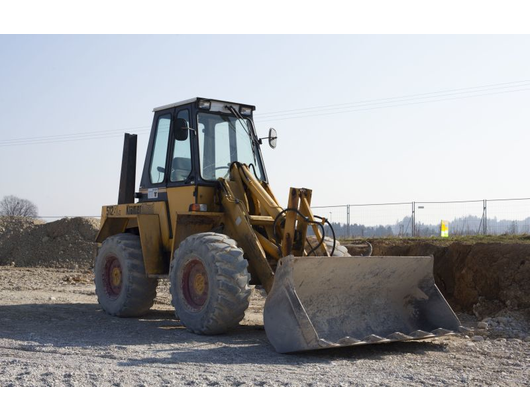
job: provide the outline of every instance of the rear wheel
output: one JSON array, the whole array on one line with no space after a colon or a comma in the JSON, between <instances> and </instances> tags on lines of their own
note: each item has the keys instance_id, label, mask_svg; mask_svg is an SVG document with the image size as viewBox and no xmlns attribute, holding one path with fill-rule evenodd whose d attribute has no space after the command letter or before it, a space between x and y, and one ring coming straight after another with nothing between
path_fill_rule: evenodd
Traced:
<instances>
[{"instance_id":1,"label":"rear wheel","mask_svg":"<svg viewBox=\"0 0 530 420\"><path fill-rule=\"evenodd\" d=\"M351 256L348 251L346 247L340 244L340 243L337 239L335 242L335 248L333 252L332 257L344 257ZM317 246L318 242L315 236L307 236L306 239L306 244L305 249L307 253L316 246ZM324 243L329 253L331 253L333 246L333 239L329 237L324 237ZM324 256L324 252L323 252L320 247L314 251L310 256Z\"/></svg>"},{"instance_id":2,"label":"rear wheel","mask_svg":"<svg viewBox=\"0 0 530 420\"><path fill-rule=\"evenodd\" d=\"M171 265L170 274L172 301L178 319L190 330L199 334L220 334L238 325L243 318L248 305L251 291L249 287L250 276L247 270L248 262L244 259L242 249L236 246L236 242L225 235L211 232L194 234L184 240L176 251Z\"/></svg>"},{"instance_id":3,"label":"rear wheel","mask_svg":"<svg viewBox=\"0 0 530 420\"><path fill-rule=\"evenodd\" d=\"M140 238L136 235L123 233L109 237L102 244L98 252L95 265L95 278L96 294L101 307L110 315L122 317L133 317L145 314L152 307L156 294L157 280L150 279L146 276L140 242Z\"/></svg>"}]
</instances>

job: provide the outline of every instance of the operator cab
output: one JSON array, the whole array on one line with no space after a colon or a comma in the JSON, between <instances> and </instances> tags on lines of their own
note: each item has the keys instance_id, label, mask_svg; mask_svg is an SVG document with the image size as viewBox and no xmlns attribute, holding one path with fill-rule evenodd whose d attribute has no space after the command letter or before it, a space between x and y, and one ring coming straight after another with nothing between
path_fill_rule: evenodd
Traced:
<instances>
[{"instance_id":1,"label":"operator cab","mask_svg":"<svg viewBox=\"0 0 530 420\"><path fill-rule=\"evenodd\" d=\"M171 104L153 109L154 116L150 139L140 185L140 201L163 199L158 193L169 187L186 186L215 186L218 178L228 178L230 166L234 161L246 164L258 179L268 183L260 148L261 140L257 137L252 117L255 106L203 98L194 98L189 100ZM156 189L157 194L149 194Z\"/></svg>"}]
</instances>

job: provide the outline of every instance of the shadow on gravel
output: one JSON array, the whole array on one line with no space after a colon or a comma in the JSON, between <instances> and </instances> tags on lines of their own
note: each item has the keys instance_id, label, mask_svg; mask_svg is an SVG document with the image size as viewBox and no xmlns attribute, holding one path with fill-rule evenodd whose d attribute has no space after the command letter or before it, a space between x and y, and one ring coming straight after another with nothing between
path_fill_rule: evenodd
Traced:
<instances>
[{"instance_id":1,"label":"shadow on gravel","mask_svg":"<svg viewBox=\"0 0 530 420\"><path fill-rule=\"evenodd\" d=\"M141 318L118 318L107 315L98 304L73 304L51 303L44 304L0 305L0 339L10 339L18 341L30 341L35 344L76 347L141 345L156 344L174 344L180 347L188 342L192 345L201 342L231 346L259 344L267 340L262 326L240 326L231 334L219 336L201 336L189 333L176 318L173 311L152 310Z\"/></svg>"},{"instance_id":2,"label":"shadow on gravel","mask_svg":"<svg viewBox=\"0 0 530 420\"><path fill-rule=\"evenodd\" d=\"M402 354L415 354L422 355L433 352L446 352L444 344L427 342L391 343L346 348L330 349L302 353L286 354L278 354L267 341L265 336L259 345L243 338L236 340L226 340L227 336L222 336L216 347L205 348L211 343L194 344L180 350L170 349L156 351L157 356L137 359L130 359L118 364L122 366L134 366L154 364L207 363L213 365L239 365L244 363L270 365L285 365L292 366L308 364L323 364L328 365L341 360L357 361L376 360L383 360L390 356L398 356ZM240 330L236 330L231 334L240 336ZM164 352L168 355L163 357Z\"/></svg>"},{"instance_id":3,"label":"shadow on gravel","mask_svg":"<svg viewBox=\"0 0 530 420\"><path fill-rule=\"evenodd\" d=\"M131 359L118 363L123 366L158 364L203 363L225 365L246 363L271 365L328 364L340 360L379 360L402 354L421 354L446 351L445 345L434 341L383 344L329 349L288 355L276 353L268 341L261 325L241 325L229 334L213 336L203 336L190 333L174 317L174 312L155 310L140 318L120 318L112 317L103 312L97 304L72 304L53 303L49 304L0 305L0 339L9 339L17 341L23 346L30 342L32 346L83 347L108 347L114 350L120 350L120 346L137 345L155 345L159 348L147 348L146 352L150 357ZM116 359L120 358L119 351L116 351Z\"/></svg>"}]
</instances>

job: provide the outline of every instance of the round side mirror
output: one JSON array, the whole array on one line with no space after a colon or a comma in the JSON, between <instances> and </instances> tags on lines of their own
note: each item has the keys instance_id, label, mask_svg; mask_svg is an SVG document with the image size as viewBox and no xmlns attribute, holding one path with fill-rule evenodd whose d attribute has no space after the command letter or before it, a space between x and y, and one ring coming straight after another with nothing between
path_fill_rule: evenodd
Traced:
<instances>
[{"instance_id":1,"label":"round side mirror","mask_svg":"<svg viewBox=\"0 0 530 420\"><path fill-rule=\"evenodd\" d=\"M276 148L277 144L277 133L275 129L274 128L270 128L269 133L269 144L272 149Z\"/></svg>"}]
</instances>

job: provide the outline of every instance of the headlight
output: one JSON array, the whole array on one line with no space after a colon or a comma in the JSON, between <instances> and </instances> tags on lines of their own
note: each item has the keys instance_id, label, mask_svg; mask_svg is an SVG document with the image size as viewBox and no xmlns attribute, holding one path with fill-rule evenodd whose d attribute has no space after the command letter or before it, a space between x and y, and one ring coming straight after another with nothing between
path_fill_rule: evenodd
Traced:
<instances>
[{"instance_id":1,"label":"headlight","mask_svg":"<svg viewBox=\"0 0 530 420\"><path fill-rule=\"evenodd\" d=\"M209 110L210 110L211 105L211 101L204 100L200 100L198 105L200 109Z\"/></svg>"},{"instance_id":2,"label":"headlight","mask_svg":"<svg viewBox=\"0 0 530 420\"><path fill-rule=\"evenodd\" d=\"M252 112L252 108L248 107L241 106L240 109L240 114L244 116L250 116Z\"/></svg>"}]
</instances>

